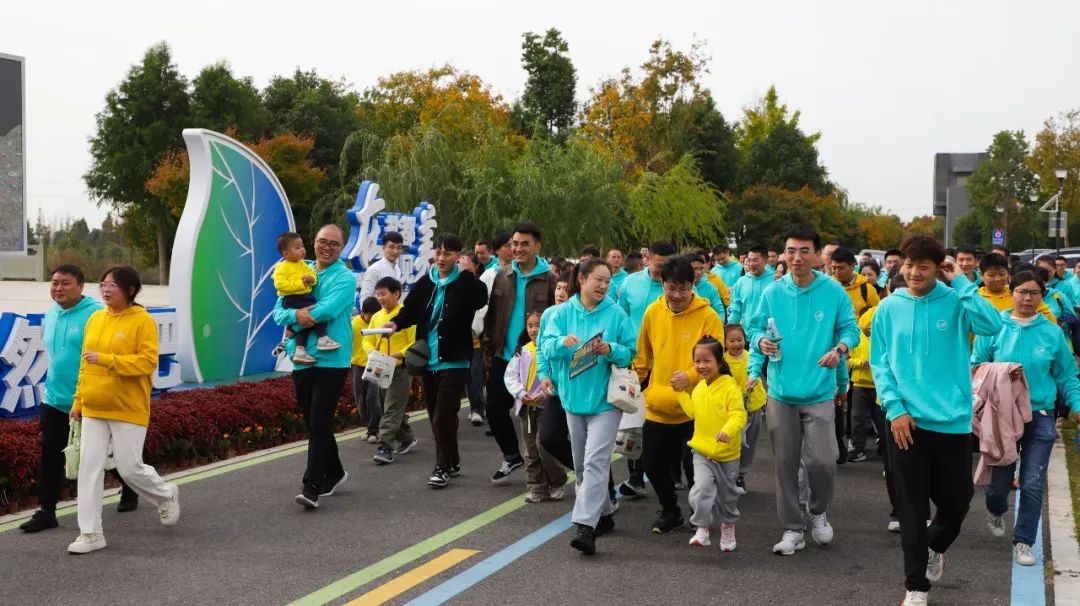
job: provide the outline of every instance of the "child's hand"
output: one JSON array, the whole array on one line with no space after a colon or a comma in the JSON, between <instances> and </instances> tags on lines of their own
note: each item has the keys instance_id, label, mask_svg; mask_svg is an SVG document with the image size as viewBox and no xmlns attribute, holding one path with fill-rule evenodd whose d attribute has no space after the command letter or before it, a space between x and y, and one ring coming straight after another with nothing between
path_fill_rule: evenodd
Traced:
<instances>
[{"instance_id":1,"label":"child's hand","mask_svg":"<svg viewBox=\"0 0 1080 606\"><path fill-rule=\"evenodd\" d=\"M689 388L690 382L688 375L682 371L677 371L671 376L670 383L671 387L676 391L683 391Z\"/></svg>"},{"instance_id":2,"label":"child's hand","mask_svg":"<svg viewBox=\"0 0 1080 606\"><path fill-rule=\"evenodd\" d=\"M716 434L716 441L723 443L729 443L731 439L726 432L721 431Z\"/></svg>"},{"instance_id":3,"label":"child's hand","mask_svg":"<svg viewBox=\"0 0 1080 606\"><path fill-rule=\"evenodd\" d=\"M758 379L748 379L747 383L745 388L746 392L750 392L754 390L758 383Z\"/></svg>"},{"instance_id":4,"label":"child's hand","mask_svg":"<svg viewBox=\"0 0 1080 606\"><path fill-rule=\"evenodd\" d=\"M306 285L310 286L314 284L316 280L314 276L306 275L302 277L302 282Z\"/></svg>"}]
</instances>

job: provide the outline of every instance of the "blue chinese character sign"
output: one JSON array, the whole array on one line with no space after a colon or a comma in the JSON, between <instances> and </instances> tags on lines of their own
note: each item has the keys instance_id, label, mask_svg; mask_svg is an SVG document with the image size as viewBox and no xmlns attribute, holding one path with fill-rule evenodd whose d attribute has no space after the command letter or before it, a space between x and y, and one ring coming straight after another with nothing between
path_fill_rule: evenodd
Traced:
<instances>
[{"instance_id":1,"label":"blue chinese character sign","mask_svg":"<svg viewBox=\"0 0 1080 606\"><path fill-rule=\"evenodd\" d=\"M403 274L406 289L417 282L429 268L433 255L434 233L437 226L435 206L423 200L411 213L383 212L387 204L379 194L379 184L369 181L362 181L354 205L347 213L347 219L350 225L350 234L343 257L360 281L363 272L381 257L382 235L388 232L397 232L403 236L404 250L398 262Z\"/></svg>"}]
</instances>

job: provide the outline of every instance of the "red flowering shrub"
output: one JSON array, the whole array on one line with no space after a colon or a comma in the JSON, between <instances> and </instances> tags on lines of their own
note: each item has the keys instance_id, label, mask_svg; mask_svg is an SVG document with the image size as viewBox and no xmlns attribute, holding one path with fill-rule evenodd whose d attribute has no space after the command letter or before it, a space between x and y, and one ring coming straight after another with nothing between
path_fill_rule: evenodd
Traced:
<instances>
[{"instance_id":1,"label":"red flowering shrub","mask_svg":"<svg viewBox=\"0 0 1080 606\"><path fill-rule=\"evenodd\" d=\"M223 459L238 453L274 446L285 440L302 439L306 434L306 425L297 404L290 376L255 382L243 382L231 385L166 393L151 402L151 417L144 448L145 459L150 465L178 468L209 460ZM10 503L24 501L32 493L40 457L40 436L37 422L0 420L0 510ZM351 386L347 380L336 407L334 425L339 430L357 426L359 418L352 399Z\"/></svg>"}]
</instances>

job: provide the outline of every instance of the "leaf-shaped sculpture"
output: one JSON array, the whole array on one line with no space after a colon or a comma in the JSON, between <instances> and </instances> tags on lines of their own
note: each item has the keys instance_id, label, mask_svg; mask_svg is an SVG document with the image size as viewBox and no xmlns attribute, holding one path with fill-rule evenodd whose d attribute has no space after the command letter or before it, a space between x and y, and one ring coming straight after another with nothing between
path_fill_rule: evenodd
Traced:
<instances>
[{"instance_id":1,"label":"leaf-shaped sculpture","mask_svg":"<svg viewBox=\"0 0 1080 606\"><path fill-rule=\"evenodd\" d=\"M277 298L271 275L274 264L280 259L275 240L280 233L295 230L293 216L283 188L269 166L244 145L222 134L202 129L185 129L183 133L190 159L191 173L187 201L176 232L171 265L170 297L179 314L179 358L185 382L213 381L273 371L277 360L269 354L283 332L270 318Z\"/></svg>"}]
</instances>

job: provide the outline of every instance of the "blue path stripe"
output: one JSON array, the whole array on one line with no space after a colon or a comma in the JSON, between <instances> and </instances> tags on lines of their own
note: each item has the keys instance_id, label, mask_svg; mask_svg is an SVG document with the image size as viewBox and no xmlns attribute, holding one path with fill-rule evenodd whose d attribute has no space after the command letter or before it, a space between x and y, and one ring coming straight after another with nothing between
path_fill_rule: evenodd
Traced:
<instances>
[{"instance_id":1,"label":"blue path stripe","mask_svg":"<svg viewBox=\"0 0 1080 606\"><path fill-rule=\"evenodd\" d=\"M453 598L564 532L572 526L571 512L564 515L466 570L408 602L407 606L431 606L440 605Z\"/></svg>"},{"instance_id":2,"label":"blue path stripe","mask_svg":"<svg viewBox=\"0 0 1080 606\"><path fill-rule=\"evenodd\" d=\"M1037 528L1035 540L1032 550L1036 558L1036 564L1032 566L1025 566L1017 564L1013 558L1012 562L1011 604L1018 606L1045 606L1045 596L1044 563L1042 539L1042 518ZM1016 490L1014 513L1019 511L1020 497L1020 491Z\"/></svg>"}]
</instances>

